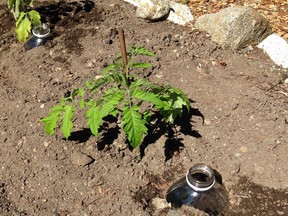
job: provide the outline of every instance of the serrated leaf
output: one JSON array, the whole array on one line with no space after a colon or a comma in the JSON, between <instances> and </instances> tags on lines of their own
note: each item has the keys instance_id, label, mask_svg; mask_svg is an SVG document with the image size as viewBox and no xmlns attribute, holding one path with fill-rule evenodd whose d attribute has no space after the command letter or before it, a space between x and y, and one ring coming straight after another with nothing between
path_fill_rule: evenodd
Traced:
<instances>
[{"instance_id":1,"label":"serrated leaf","mask_svg":"<svg viewBox=\"0 0 288 216\"><path fill-rule=\"evenodd\" d=\"M109 81L120 84L121 83L125 80L123 73L119 71L116 71L111 74L108 74L107 76L109 80Z\"/></svg>"},{"instance_id":2,"label":"serrated leaf","mask_svg":"<svg viewBox=\"0 0 288 216\"><path fill-rule=\"evenodd\" d=\"M93 84L93 81L87 82L86 83L86 87L91 91L95 91L100 87L105 84L109 82L109 80L107 76L104 77L96 80L95 80Z\"/></svg>"},{"instance_id":3,"label":"serrated leaf","mask_svg":"<svg viewBox=\"0 0 288 216\"><path fill-rule=\"evenodd\" d=\"M44 125L44 129L45 133L49 135L53 135L55 131L55 129L59 120L59 116L60 114L63 110L63 105L59 105L55 106L50 109L50 112L48 116L49 117L43 118L39 121L42 122Z\"/></svg>"},{"instance_id":4,"label":"serrated leaf","mask_svg":"<svg viewBox=\"0 0 288 216\"><path fill-rule=\"evenodd\" d=\"M130 106L132 107L127 106L126 108L125 106L122 113L123 129L133 149L134 148L135 148L141 143L143 135L147 133L147 127L144 125L146 124L145 120L143 120L141 115L138 110L140 109L136 106Z\"/></svg>"},{"instance_id":5,"label":"serrated leaf","mask_svg":"<svg viewBox=\"0 0 288 216\"><path fill-rule=\"evenodd\" d=\"M21 12L16 22L16 29L22 21L26 15L26 13L25 12Z\"/></svg>"},{"instance_id":6,"label":"serrated leaf","mask_svg":"<svg viewBox=\"0 0 288 216\"><path fill-rule=\"evenodd\" d=\"M166 90L162 96L161 94L162 99L167 101L170 107L169 108L169 109L164 110L160 110L161 115L164 117L167 122L173 123L179 115L179 117L182 117L183 110L183 106L186 106L189 112L190 106L189 100L187 97L180 89L169 87L167 87Z\"/></svg>"},{"instance_id":7,"label":"serrated leaf","mask_svg":"<svg viewBox=\"0 0 288 216\"><path fill-rule=\"evenodd\" d=\"M143 114L143 118L146 122L150 122L151 120L151 114L149 110L146 110Z\"/></svg>"},{"instance_id":8,"label":"serrated leaf","mask_svg":"<svg viewBox=\"0 0 288 216\"><path fill-rule=\"evenodd\" d=\"M71 105L66 105L63 107L62 124L61 130L63 135L67 140L71 133L73 127L73 123L72 121L74 114L75 108Z\"/></svg>"},{"instance_id":9,"label":"serrated leaf","mask_svg":"<svg viewBox=\"0 0 288 216\"><path fill-rule=\"evenodd\" d=\"M111 64L105 67L101 72L104 76L105 75L110 72L116 69L117 67L118 66L114 63L112 64Z\"/></svg>"},{"instance_id":10,"label":"serrated leaf","mask_svg":"<svg viewBox=\"0 0 288 216\"><path fill-rule=\"evenodd\" d=\"M85 93L84 89L83 88L79 88L79 90L78 95L82 97L84 97Z\"/></svg>"},{"instance_id":11,"label":"serrated leaf","mask_svg":"<svg viewBox=\"0 0 288 216\"><path fill-rule=\"evenodd\" d=\"M17 20L16 27L16 31L17 37L19 42L25 42L27 39L31 31L31 23L29 19L26 15L26 14L23 12L21 12L19 19L22 19L18 22ZM21 18L23 15L23 13L24 13L24 17L25 18Z\"/></svg>"},{"instance_id":12,"label":"serrated leaf","mask_svg":"<svg viewBox=\"0 0 288 216\"><path fill-rule=\"evenodd\" d=\"M134 47L134 46L130 48L129 51L129 53L130 51L132 55L139 55L150 56L154 56L156 55L143 47Z\"/></svg>"},{"instance_id":13,"label":"serrated leaf","mask_svg":"<svg viewBox=\"0 0 288 216\"><path fill-rule=\"evenodd\" d=\"M124 99L124 91L119 89L120 88L115 87L114 88L108 89L105 91L102 98L103 98L104 102L102 103L101 114L104 117L108 115L114 110L116 109L118 104Z\"/></svg>"},{"instance_id":14,"label":"serrated leaf","mask_svg":"<svg viewBox=\"0 0 288 216\"><path fill-rule=\"evenodd\" d=\"M84 97L85 92L83 88L78 88L80 89L73 89L71 93L69 99L70 97L71 101L74 101L76 96Z\"/></svg>"},{"instance_id":15,"label":"serrated leaf","mask_svg":"<svg viewBox=\"0 0 288 216\"><path fill-rule=\"evenodd\" d=\"M41 24L41 17L39 13L35 10L32 10L28 12L29 17L31 22L33 25L37 25Z\"/></svg>"},{"instance_id":16,"label":"serrated leaf","mask_svg":"<svg viewBox=\"0 0 288 216\"><path fill-rule=\"evenodd\" d=\"M138 87L142 87L142 89L144 89L150 92L153 92L155 94L159 94L157 93L162 92L166 89L164 87L160 86L157 85L145 79L140 79L136 77L135 76L133 83L131 83L131 89Z\"/></svg>"},{"instance_id":17,"label":"serrated leaf","mask_svg":"<svg viewBox=\"0 0 288 216\"><path fill-rule=\"evenodd\" d=\"M118 113L119 113L118 109L115 109L111 111L110 114L111 116L116 117L117 117Z\"/></svg>"},{"instance_id":18,"label":"serrated leaf","mask_svg":"<svg viewBox=\"0 0 288 216\"><path fill-rule=\"evenodd\" d=\"M165 109L169 108L168 103L166 101L162 101L159 95L145 91L137 90L136 88L136 90L132 92L132 97L134 97L138 99L138 100L142 100L153 104L154 105L159 109Z\"/></svg>"},{"instance_id":19,"label":"serrated leaf","mask_svg":"<svg viewBox=\"0 0 288 216\"><path fill-rule=\"evenodd\" d=\"M132 68L148 68L152 66L151 64L145 62L141 62L139 63L135 63L129 64L129 67Z\"/></svg>"},{"instance_id":20,"label":"serrated leaf","mask_svg":"<svg viewBox=\"0 0 288 216\"><path fill-rule=\"evenodd\" d=\"M97 137L98 136L98 132L102 119L100 115L99 114L99 108L97 107L95 102L94 101L94 105L91 106L86 113L85 112L88 121L88 125L90 129L92 134ZM91 101L90 103L92 103Z\"/></svg>"},{"instance_id":21,"label":"serrated leaf","mask_svg":"<svg viewBox=\"0 0 288 216\"><path fill-rule=\"evenodd\" d=\"M82 109L86 108L85 107L85 100L84 99L80 99L79 102L79 107Z\"/></svg>"}]
</instances>

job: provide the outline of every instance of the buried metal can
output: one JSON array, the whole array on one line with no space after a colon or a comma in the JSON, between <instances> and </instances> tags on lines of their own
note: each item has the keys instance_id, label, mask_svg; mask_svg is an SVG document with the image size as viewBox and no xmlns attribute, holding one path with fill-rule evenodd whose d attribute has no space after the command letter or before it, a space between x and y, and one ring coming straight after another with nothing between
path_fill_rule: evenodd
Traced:
<instances>
[{"instance_id":1,"label":"buried metal can","mask_svg":"<svg viewBox=\"0 0 288 216\"><path fill-rule=\"evenodd\" d=\"M226 190L222 185L222 181L218 180L215 176L214 170L210 166L200 163L190 168L185 177L182 178L176 182L168 189L166 197L167 202L171 203L172 207L178 208L184 205L188 205L200 210L204 211L210 215L218 215L223 212L226 207L228 203L228 194Z\"/></svg>"},{"instance_id":2,"label":"buried metal can","mask_svg":"<svg viewBox=\"0 0 288 216\"><path fill-rule=\"evenodd\" d=\"M26 50L27 49L31 49L39 46L45 44L50 35L50 29L47 24L43 23L41 23L41 24L34 27L33 27L32 31L32 35L27 41L25 45Z\"/></svg>"}]
</instances>

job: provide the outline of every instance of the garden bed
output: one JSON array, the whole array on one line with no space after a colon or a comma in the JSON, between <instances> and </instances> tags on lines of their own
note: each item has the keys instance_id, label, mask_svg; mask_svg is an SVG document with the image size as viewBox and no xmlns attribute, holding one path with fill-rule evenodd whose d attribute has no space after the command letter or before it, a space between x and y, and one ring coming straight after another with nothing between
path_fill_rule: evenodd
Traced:
<instances>
[{"instance_id":1,"label":"garden bed","mask_svg":"<svg viewBox=\"0 0 288 216\"><path fill-rule=\"evenodd\" d=\"M192 165L199 162L209 164L222 175L223 183L229 192L230 200L229 208L224 215L288 215L288 195L287 188L288 170L287 165L288 89L283 82L287 77L287 71L277 66L260 50L256 48L238 51L224 50L211 41L207 35L188 26L184 27L165 21L151 23L136 18L134 7L120 0L100 1L63 1L59 3L42 1L36 5L45 20L50 22L53 36L44 46L25 51L23 44L17 43L13 28L14 21L4 2L0 6L1 23L0 28L0 89L1 109L0 144L0 215L62 215L162 215L173 214L167 209L158 209L151 204L154 197L164 198L168 188L174 181L183 176ZM144 47L155 53L157 57L146 60L154 66L137 74L159 84L169 84L183 90L192 101L192 112L182 120L182 127L176 126L178 132L171 138L164 129L164 125L150 133L144 140L143 158L139 163L136 159L137 154L128 147L124 136L115 123L105 123L98 138L92 136L82 116L78 112L73 135L68 140L64 140L59 130L55 136L45 136L43 126L39 120L47 115L50 107L54 105L72 89L82 86L85 82L100 74L101 69L112 61L120 49L119 38L117 32L120 26L124 28L127 46L135 45ZM201 213L191 208L182 208L176 215L196 215ZM79 158L87 156L94 159L88 165L82 166Z\"/></svg>"}]
</instances>

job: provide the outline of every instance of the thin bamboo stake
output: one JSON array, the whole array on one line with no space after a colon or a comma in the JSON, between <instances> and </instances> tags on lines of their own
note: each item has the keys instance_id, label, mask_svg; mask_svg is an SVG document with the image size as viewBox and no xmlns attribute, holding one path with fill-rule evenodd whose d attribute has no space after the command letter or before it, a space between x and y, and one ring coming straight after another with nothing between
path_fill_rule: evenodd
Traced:
<instances>
[{"instance_id":1,"label":"thin bamboo stake","mask_svg":"<svg viewBox=\"0 0 288 216\"><path fill-rule=\"evenodd\" d=\"M127 57L126 45L125 40L124 32L122 28L119 28L119 32L120 46L121 50L122 60L124 64L124 68L123 69L126 74L127 66L128 62Z\"/></svg>"}]
</instances>

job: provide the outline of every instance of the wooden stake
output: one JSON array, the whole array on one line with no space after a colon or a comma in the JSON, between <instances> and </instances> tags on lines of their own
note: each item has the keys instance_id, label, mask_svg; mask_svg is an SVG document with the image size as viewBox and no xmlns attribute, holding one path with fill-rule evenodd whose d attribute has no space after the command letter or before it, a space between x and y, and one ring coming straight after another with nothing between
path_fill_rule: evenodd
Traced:
<instances>
[{"instance_id":1,"label":"wooden stake","mask_svg":"<svg viewBox=\"0 0 288 216\"><path fill-rule=\"evenodd\" d=\"M126 45L125 40L124 32L122 28L119 28L119 32L120 44L122 59L122 60L124 64L124 68L123 69L125 73L126 71L128 62L127 57Z\"/></svg>"}]
</instances>

